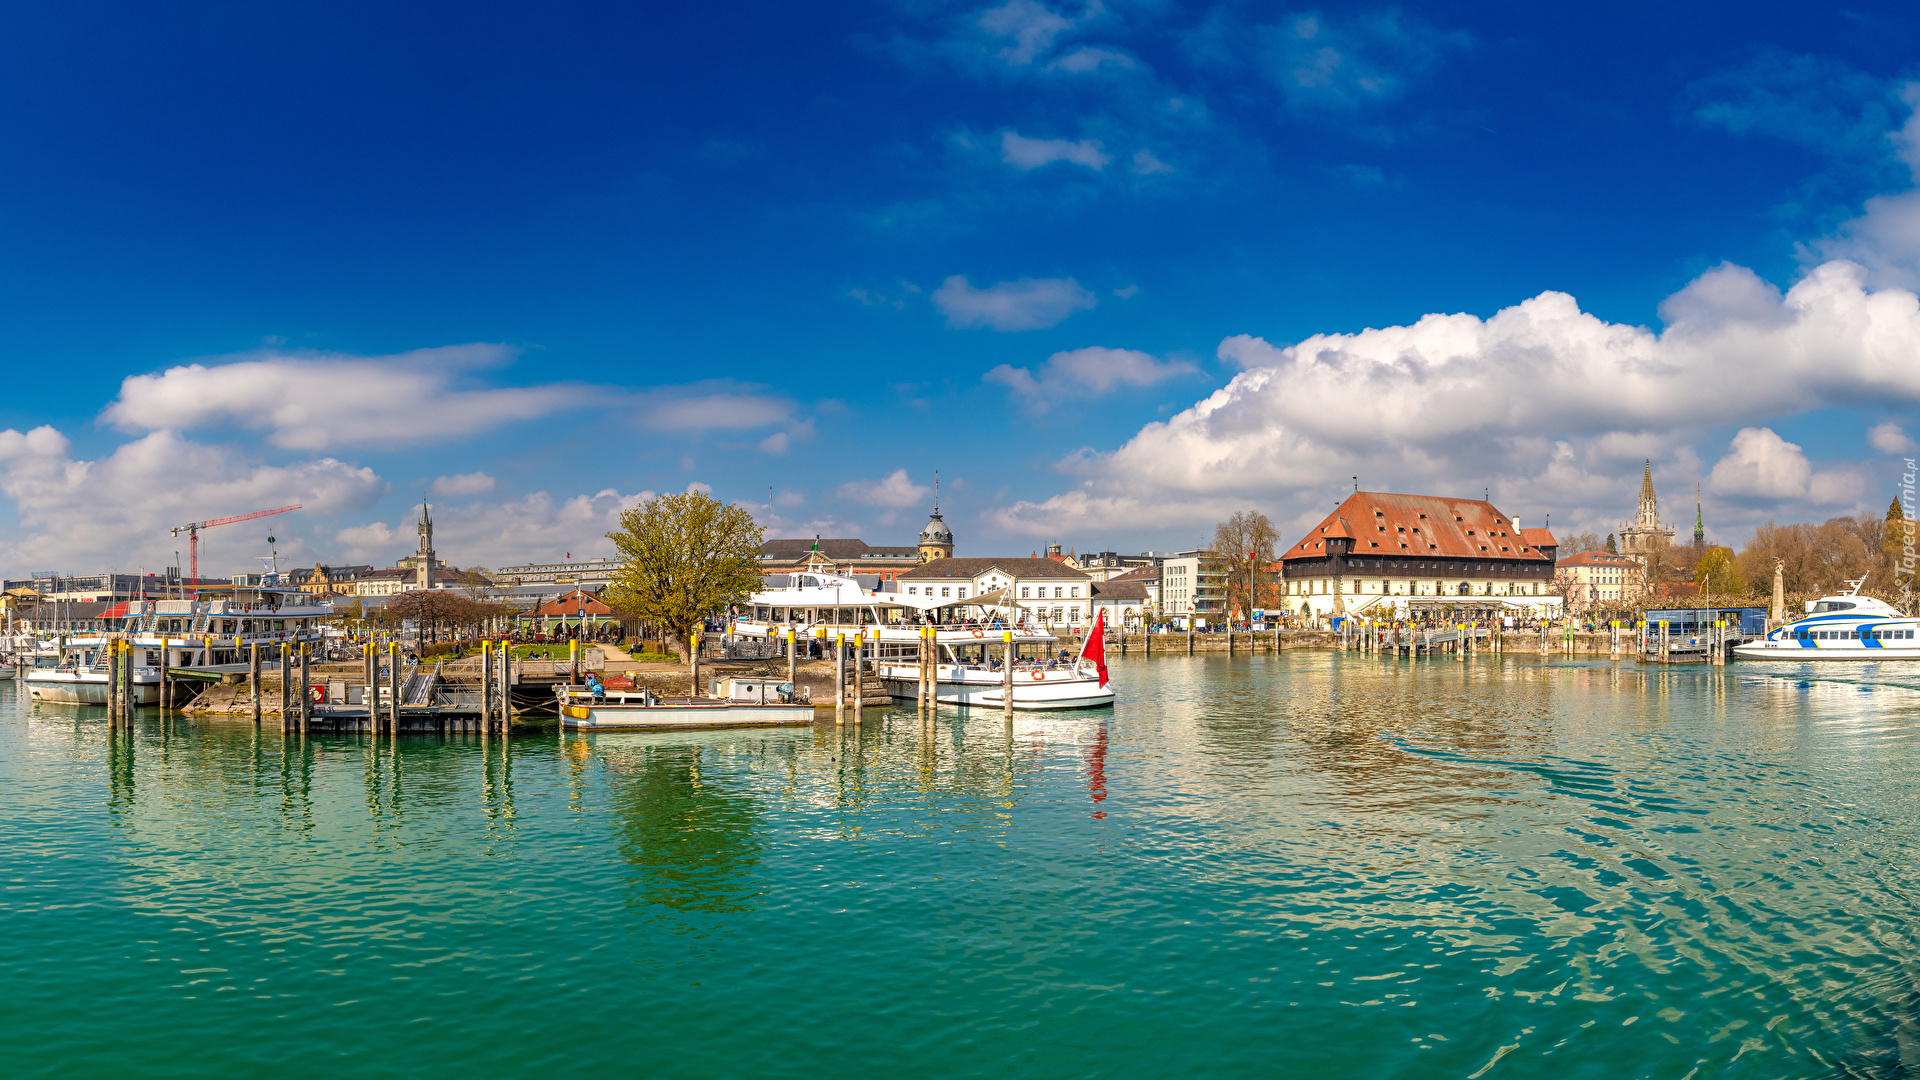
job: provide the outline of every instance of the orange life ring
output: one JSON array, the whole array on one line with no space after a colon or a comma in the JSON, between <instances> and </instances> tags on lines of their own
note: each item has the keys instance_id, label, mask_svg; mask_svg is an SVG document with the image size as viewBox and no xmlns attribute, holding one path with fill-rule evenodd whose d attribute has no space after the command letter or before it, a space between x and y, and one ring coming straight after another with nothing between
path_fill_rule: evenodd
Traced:
<instances>
[{"instance_id":1,"label":"orange life ring","mask_svg":"<svg viewBox=\"0 0 1920 1080\"><path fill-rule=\"evenodd\" d=\"M972 630L972 636L975 638L984 638L984 631L978 629Z\"/></svg>"},{"instance_id":2,"label":"orange life ring","mask_svg":"<svg viewBox=\"0 0 1920 1080\"><path fill-rule=\"evenodd\" d=\"M1031 673L1031 677L1036 680L1040 680L1044 679L1044 673L1039 671L1035 671Z\"/></svg>"}]
</instances>

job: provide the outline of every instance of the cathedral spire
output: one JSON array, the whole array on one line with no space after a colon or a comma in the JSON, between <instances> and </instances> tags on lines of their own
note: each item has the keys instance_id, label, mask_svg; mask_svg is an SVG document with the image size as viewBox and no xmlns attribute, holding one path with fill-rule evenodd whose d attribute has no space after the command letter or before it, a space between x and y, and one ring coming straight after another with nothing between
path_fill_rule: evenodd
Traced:
<instances>
[{"instance_id":1,"label":"cathedral spire","mask_svg":"<svg viewBox=\"0 0 1920 1080\"><path fill-rule=\"evenodd\" d=\"M1696 519L1694 524L1693 543L1696 548L1703 548L1705 540L1700 492L1700 485L1696 483Z\"/></svg>"}]
</instances>

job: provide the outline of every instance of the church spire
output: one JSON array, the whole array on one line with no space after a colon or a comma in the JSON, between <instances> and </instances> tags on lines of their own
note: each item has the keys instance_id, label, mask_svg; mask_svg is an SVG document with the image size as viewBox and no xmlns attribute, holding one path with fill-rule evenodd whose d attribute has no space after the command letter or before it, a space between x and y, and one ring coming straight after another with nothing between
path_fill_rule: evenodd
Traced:
<instances>
[{"instance_id":1,"label":"church spire","mask_svg":"<svg viewBox=\"0 0 1920 1080\"><path fill-rule=\"evenodd\" d=\"M1696 548L1704 547L1704 530L1700 494L1700 485L1696 483L1696 519L1694 524L1693 543Z\"/></svg>"}]
</instances>

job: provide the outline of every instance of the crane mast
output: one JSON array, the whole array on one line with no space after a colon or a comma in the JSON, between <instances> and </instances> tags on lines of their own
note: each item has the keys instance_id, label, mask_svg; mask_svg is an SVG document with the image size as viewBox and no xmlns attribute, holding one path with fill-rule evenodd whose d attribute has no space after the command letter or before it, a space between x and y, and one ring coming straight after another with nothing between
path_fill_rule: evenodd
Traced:
<instances>
[{"instance_id":1,"label":"crane mast","mask_svg":"<svg viewBox=\"0 0 1920 1080\"><path fill-rule=\"evenodd\" d=\"M196 588L198 583L198 534L200 530L213 527L266 517L301 509L300 503L246 514L189 523L172 529L172 535L176 537L183 531L187 532L189 539L190 562L189 587Z\"/></svg>"}]
</instances>

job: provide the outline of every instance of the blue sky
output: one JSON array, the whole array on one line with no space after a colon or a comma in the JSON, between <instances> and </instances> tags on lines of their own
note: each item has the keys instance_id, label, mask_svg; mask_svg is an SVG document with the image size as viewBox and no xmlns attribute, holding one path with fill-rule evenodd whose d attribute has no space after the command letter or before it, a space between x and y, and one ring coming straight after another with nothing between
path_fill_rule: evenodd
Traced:
<instances>
[{"instance_id":1,"label":"blue sky","mask_svg":"<svg viewBox=\"0 0 1920 1080\"><path fill-rule=\"evenodd\" d=\"M11 392L0 396L0 546L9 572L171 563L171 524L302 501L274 530L294 559L386 563L411 547L411 508L432 491L447 558L480 566L597 553L621 506L696 483L753 507L772 533L909 542L923 520L935 468L962 553L1189 546L1231 510L1258 507L1295 532L1351 487L1493 496L1525 522L1602 531L1632 512L1641 459L1651 457L1672 517L1702 483L1712 532L1736 542L1756 523L1885 508L1920 397L1920 197L1914 194L1920 13L1906 6L1388 7L1009 2L794 5L20 5L11 10L0 73L0 298ZM247 524L207 535L210 569L247 567L265 530Z\"/></svg>"}]
</instances>

